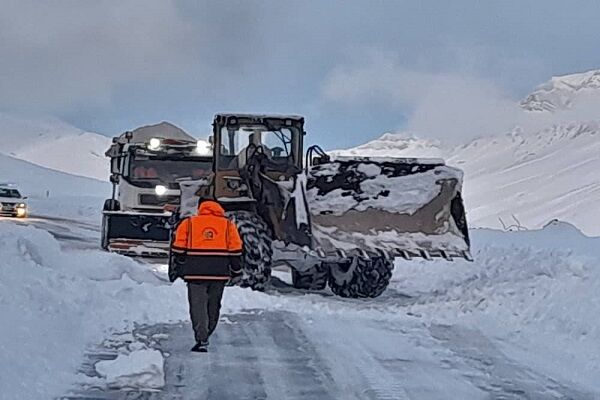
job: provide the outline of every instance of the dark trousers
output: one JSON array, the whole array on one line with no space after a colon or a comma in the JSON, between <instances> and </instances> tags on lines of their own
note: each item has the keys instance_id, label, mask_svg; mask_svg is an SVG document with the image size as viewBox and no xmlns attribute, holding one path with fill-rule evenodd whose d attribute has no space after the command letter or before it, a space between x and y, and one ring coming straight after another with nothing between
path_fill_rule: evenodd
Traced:
<instances>
[{"instance_id":1,"label":"dark trousers","mask_svg":"<svg viewBox=\"0 0 600 400\"><path fill-rule=\"evenodd\" d=\"M189 303L191 320L195 335L196 343L207 341L209 337L214 331L218 323L220 314L221 302L226 281L217 280L213 281L205 280L207 281L200 281L188 282L188 299Z\"/></svg>"}]
</instances>

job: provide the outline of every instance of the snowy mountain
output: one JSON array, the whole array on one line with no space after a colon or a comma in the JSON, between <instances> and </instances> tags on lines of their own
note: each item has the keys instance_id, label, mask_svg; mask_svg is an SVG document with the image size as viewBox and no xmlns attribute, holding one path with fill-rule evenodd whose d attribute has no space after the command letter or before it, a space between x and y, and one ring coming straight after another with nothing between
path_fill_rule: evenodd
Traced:
<instances>
[{"instance_id":1,"label":"snowy mountain","mask_svg":"<svg viewBox=\"0 0 600 400\"><path fill-rule=\"evenodd\" d=\"M528 128L517 127L509 132L475 139L459 146L450 146L401 134L385 134L380 138L352 149L334 151L333 154L348 155L411 157L444 157L448 164L459 167L465 171L464 197L471 227L500 227L517 224L529 228L540 228L553 219L560 219L574 224L587 234L600 236L600 138L600 118L587 121L563 122L547 122L547 126L539 128L540 124L533 124ZM541 86L521 103L530 118L540 117L542 123L544 115L528 110L551 111L565 107L576 107L582 97L600 96L600 71L555 78Z\"/></svg>"},{"instance_id":2,"label":"snowy mountain","mask_svg":"<svg viewBox=\"0 0 600 400\"><path fill-rule=\"evenodd\" d=\"M55 118L29 118L0 114L0 138L2 138L1 153L45 167L72 174L106 181L109 174L107 161L103 154L110 145L111 139L105 136L94 133L84 131Z\"/></svg>"},{"instance_id":3,"label":"snowy mountain","mask_svg":"<svg viewBox=\"0 0 600 400\"><path fill-rule=\"evenodd\" d=\"M525 110L543 112L553 112L559 110L564 110L573 108L577 102L590 95L600 97L600 70L593 70L587 72L555 77L546 83L537 87L532 93L523 100L520 104Z\"/></svg>"},{"instance_id":4,"label":"snowy mountain","mask_svg":"<svg viewBox=\"0 0 600 400\"><path fill-rule=\"evenodd\" d=\"M414 135L402 133L386 133L377 139L347 150L339 150L330 152L334 154L352 156L360 156L385 157L391 154L415 154L421 157L429 157L436 158L443 157L445 153L440 142L432 140L420 139Z\"/></svg>"}]
</instances>

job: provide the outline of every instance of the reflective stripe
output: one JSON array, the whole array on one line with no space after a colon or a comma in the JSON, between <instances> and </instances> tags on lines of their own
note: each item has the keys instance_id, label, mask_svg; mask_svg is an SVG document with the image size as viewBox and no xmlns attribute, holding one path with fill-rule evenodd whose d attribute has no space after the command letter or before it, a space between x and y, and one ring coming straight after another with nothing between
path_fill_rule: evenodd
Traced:
<instances>
[{"instance_id":1,"label":"reflective stripe","mask_svg":"<svg viewBox=\"0 0 600 400\"><path fill-rule=\"evenodd\" d=\"M229 277L221 276L192 276L186 275L185 277L184 275L184 280L227 280L231 279Z\"/></svg>"},{"instance_id":2,"label":"reflective stripe","mask_svg":"<svg viewBox=\"0 0 600 400\"><path fill-rule=\"evenodd\" d=\"M192 250L188 250L186 254L190 256L221 256L228 257L232 255L231 253L225 252L220 251L220 252L215 251L215 252L200 251Z\"/></svg>"},{"instance_id":3,"label":"reflective stripe","mask_svg":"<svg viewBox=\"0 0 600 400\"><path fill-rule=\"evenodd\" d=\"M178 247L173 246L172 248L173 252L178 253L185 253L188 255L212 255L233 256L241 256L243 251L239 250L215 249L186 249Z\"/></svg>"}]
</instances>

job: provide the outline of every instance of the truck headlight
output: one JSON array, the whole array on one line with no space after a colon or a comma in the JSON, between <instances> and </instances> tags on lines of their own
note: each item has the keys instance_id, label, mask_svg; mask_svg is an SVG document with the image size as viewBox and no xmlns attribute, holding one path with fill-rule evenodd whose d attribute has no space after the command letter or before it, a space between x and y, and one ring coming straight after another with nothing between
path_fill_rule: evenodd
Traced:
<instances>
[{"instance_id":1,"label":"truck headlight","mask_svg":"<svg viewBox=\"0 0 600 400\"><path fill-rule=\"evenodd\" d=\"M165 186L161 185L157 185L155 188L155 192L158 196L162 196L163 195L167 192L167 188Z\"/></svg>"},{"instance_id":2,"label":"truck headlight","mask_svg":"<svg viewBox=\"0 0 600 400\"><path fill-rule=\"evenodd\" d=\"M28 206L24 203L21 203L17 205L17 208L25 208Z\"/></svg>"},{"instance_id":3,"label":"truck headlight","mask_svg":"<svg viewBox=\"0 0 600 400\"><path fill-rule=\"evenodd\" d=\"M27 212L25 208L22 208L20 207L16 209L17 215L17 217L21 217L25 216Z\"/></svg>"},{"instance_id":4,"label":"truck headlight","mask_svg":"<svg viewBox=\"0 0 600 400\"><path fill-rule=\"evenodd\" d=\"M212 155L212 146L210 143L203 140L198 140L197 143L196 152L201 155L208 156Z\"/></svg>"},{"instance_id":5,"label":"truck headlight","mask_svg":"<svg viewBox=\"0 0 600 400\"><path fill-rule=\"evenodd\" d=\"M161 144L161 140L157 138L151 138L149 142L147 147L151 150L158 150Z\"/></svg>"}]
</instances>

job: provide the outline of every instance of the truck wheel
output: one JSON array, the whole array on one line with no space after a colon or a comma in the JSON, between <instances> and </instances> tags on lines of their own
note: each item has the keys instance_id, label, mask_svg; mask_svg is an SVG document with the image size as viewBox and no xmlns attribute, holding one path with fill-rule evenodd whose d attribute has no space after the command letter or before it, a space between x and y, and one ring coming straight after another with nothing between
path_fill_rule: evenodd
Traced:
<instances>
[{"instance_id":1,"label":"truck wheel","mask_svg":"<svg viewBox=\"0 0 600 400\"><path fill-rule=\"evenodd\" d=\"M329 266L323 263L320 263L304 271L299 271L293 268L291 270L293 286L298 289L313 290L322 290L326 288L329 276Z\"/></svg>"},{"instance_id":2,"label":"truck wheel","mask_svg":"<svg viewBox=\"0 0 600 400\"><path fill-rule=\"evenodd\" d=\"M373 298L377 297L383 293L389 284L394 266L393 259L387 259L383 257L364 258L362 257L355 257L349 262L330 264L330 273L329 286L334 293L339 296L349 298Z\"/></svg>"},{"instance_id":3,"label":"truck wheel","mask_svg":"<svg viewBox=\"0 0 600 400\"><path fill-rule=\"evenodd\" d=\"M104 215L103 215L102 219L101 236L101 248L108 251L109 240L108 237L108 216Z\"/></svg>"},{"instance_id":4,"label":"truck wheel","mask_svg":"<svg viewBox=\"0 0 600 400\"><path fill-rule=\"evenodd\" d=\"M265 285L269 280L271 275L272 257L272 237L269 228L262 218L255 213L244 211L229 212L229 215L236 224L242 240L244 249L242 259L243 275L240 281L240 286L262 291L265 289Z\"/></svg>"}]
</instances>

